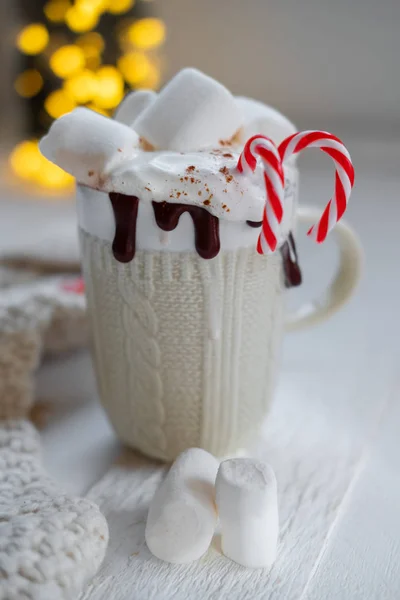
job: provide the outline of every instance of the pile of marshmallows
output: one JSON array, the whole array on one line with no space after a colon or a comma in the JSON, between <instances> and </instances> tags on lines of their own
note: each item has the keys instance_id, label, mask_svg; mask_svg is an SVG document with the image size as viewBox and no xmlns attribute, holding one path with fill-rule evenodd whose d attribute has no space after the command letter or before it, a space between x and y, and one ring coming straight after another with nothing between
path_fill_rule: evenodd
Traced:
<instances>
[{"instance_id":1,"label":"pile of marshmallows","mask_svg":"<svg viewBox=\"0 0 400 600\"><path fill-rule=\"evenodd\" d=\"M252 135L260 132L269 135L277 143L296 131L295 126L276 110L252 99L234 96L220 83L193 68L187 68L180 71L158 94L148 90L135 91L126 97L111 120L85 108L78 108L54 122L48 135L41 140L40 149L44 156L75 177L81 183L91 187L106 188L108 175L120 164L136 157L139 150L167 150L175 152L197 151L214 147L221 141L230 140L240 133L239 146Z\"/></svg>"},{"instance_id":2,"label":"pile of marshmallows","mask_svg":"<svg viewBox=\"0 0 400 600\"><path fill-rule=\"evenodd\" d=\"M214 456L199 448L190 448L179 456L154 496L149 510L145 534L148 547L157 558L172 563L187 563L200 558L210 546L219 518L222 550L225 556L247 568L270 568L275 560L278 536L277 482L272 468L267 464L255 459L237 458L226 460L220 464Z\"/></svg>"}]
</instances>

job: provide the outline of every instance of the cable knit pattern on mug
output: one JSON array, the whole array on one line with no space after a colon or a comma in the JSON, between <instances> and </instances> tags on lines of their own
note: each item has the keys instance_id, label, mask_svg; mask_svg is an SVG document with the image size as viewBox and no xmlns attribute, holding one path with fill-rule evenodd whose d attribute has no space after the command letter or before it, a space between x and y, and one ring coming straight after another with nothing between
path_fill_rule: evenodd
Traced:
<instances>
[{"instance_id":1,"label":"cable knit pattern on mug","mask_svg":"<svg viewBox=\"0 0 400 600\"><path fill-rule=\"evenodd\" d=\"M7 421L0 427L0 600L77 600L85 584L96 572L104 557L108 540L108 530L106 521L92 501L62 495L40 464L39 436L33 426L25 421Z\"/></svg>"},{"instance_id":2,"label":"cable knit pattern on mug","mask_svg":"<svg viewBox=\"0 0 400 600\"><path fill-rule=\"evenodd\" d=\"M281 258L279 254L267 257L258 256L252 247L232 252L221 252L213 261L206 261L193 252L137 252L131 263L123 265L112 258L111 244L81 231L84 268L89 290L93 290L88 299L92 314L93 335L95 342L95 363L105 379L101 399L120 438L129 445L158 458L170 460L187 447L200 446L219 456L233 452L248 442L262 423L270 403L276 357L283 320L282 295L283 287Z\"/></svg>"},{"instance_id":3,"label":"cable knit pattern on mug","mask_svg":"<svg viewBox=\"0 0 400 600\"><path fill-rule=\"evenodd\" d=\"M131 440L132 435L143 452L160 455L166 452L166 439L163 429L165 418L162 380L159 373L161 361L161 354L156 336L158 332L157 318L151 302L153 292L152 281L152 267L145 256L142 261L136 259L127 265L116 262L113 257L107 256L107 251L100 242L93 245L88 244L85 234L81 231L81 242L84 255L88 254L91 269L85 269L85 276L91 291L88 297L93 306L93 328L94 338L100 338L95 342L97 362L97 370L100 380L105 380L103 394L114 398L117 392L122 415L116 428L123 441ZM100 264L107 278L107 286L91 275L96 269ZM101 359L105 351L110 359ZM127 361L129 368L124 368ZM103 349L105 343L108 350ZM103 369L107 369L106 376Z\"/></svg>"},{"instance_id":4,"label":"cable knit pattern on mug","mask_svg":"<svg viewBox=\"0 0 400 600\"><path fill-rule=\"evenodd\" d=\"M124 303L122 307L122 329L124 333L123 345L130 368L127 374L128 380L128 392L130 397L135 396L135 403L132 407L135 435L141 448L148 453L165 452L167 444L163 428L165 417L165 410L163 402L163 386L160 374L161 354L157 339L158 328L157 317L151 303L153 292L151 266L144 263L144 279L137 278L133 281L126 273L123 265L119 264L118 283L118 288ZM133 269L143 265L132 265Z\"/></svg>"}]
</instances>

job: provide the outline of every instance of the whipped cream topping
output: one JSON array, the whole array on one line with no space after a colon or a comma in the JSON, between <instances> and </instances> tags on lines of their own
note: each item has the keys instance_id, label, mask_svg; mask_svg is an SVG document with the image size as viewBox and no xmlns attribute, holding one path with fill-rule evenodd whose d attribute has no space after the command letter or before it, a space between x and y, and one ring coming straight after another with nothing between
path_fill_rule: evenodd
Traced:
<instances>
[{"instance_id":1,"label":"whipped cream topping","mask_svg":"<svg viewBox=\"0 0 400 600\"><path fill-rule=\"evenodd\" d=\"M258 164L255 173L244 174L237 171L236 167L240 151L231 147L225 147L196 152L178 153L169 151L157 152L147 152L139 151L135 158L121 161L105 176L99 189L109 192L118 192L139 197L142 202L162 201L192 205L207 209L212 214L221 219L231 221L261 221L265 201L265 188L262 165Z\"/></svg>"}]
</instances>

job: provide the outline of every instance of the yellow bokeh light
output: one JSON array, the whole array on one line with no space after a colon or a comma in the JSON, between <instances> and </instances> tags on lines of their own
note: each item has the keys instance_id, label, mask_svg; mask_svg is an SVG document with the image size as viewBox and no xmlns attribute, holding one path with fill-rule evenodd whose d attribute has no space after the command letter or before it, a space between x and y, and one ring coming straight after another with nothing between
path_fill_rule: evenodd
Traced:
<instances>
[{"instance_id":1,"label":"yellow bokeh light","mask_svg":"<svg viewBox=\"0 0 400 600\"><path fill-rule=\"evenodd\" d=\"M69 29L77 33L89 31L95 28L99 21L99 12L92 6L85 4L83 5L77 5L70 8L67 12L65 17L65 21Z\"/></svg>"},{"instance_id":2,"label":"yellow bokeh light","mask_svg":"<svg viewBox=\"0 0 400 600\"><path fill-rule=\"evenodd\" d=\"M76 5L78 9L81 9L89 11L93 11L99 14L106 11L110 2L114 0L75 0Z\"/></svg>"},{"instance_id":3,"label":"yellow bokeh light","mask_svg":"<svg viewBox=\"0 0 400 600\"><path fill-rule=\"evenodd\" d=\"M31 98L37 95L41 90L43 86L43 78L39 71L35 69L29 69L20 74L17 78L14 85L15 89L20 96L26 98Z\"/></svg>"},{"instance_id":4,"label":"yellow bokeh light","mask_svg":"<svg viewBox=\"0 0 400 600\"><path fill-rule=\"evenodd\" d=\"M53 92L46 98L44 106L47 112L52 118L56 119L69 112L73 110L76 106L76 102L70 97L66 91L62 90L57 90Z\"/></svg>"},{"instance_id":5,"label":"yellow bokeh light","mask_svg":"<svg viewBox=\"0 0 400 600\"><path fill-rule=\"evenodd\" d=\"M47 158L42 157L40 168L35 174L34 180L41 186L54 190L64 190L73 186L75 180L72 176L61 169L57 166L46 159Z\"/></svg>"},{"instance_id":6,"label":"yellow bokeh light","mask_svg":"<svg viewBox=\"0 0 400 600\"><path fill-rule=\"evenodd\" d=\"M66 14L68 10L71 6L69 0L50 0L44 7L44 14L48 20L54 23L60 23L64 22Z\"/></svg>"},{"instance_id":7,"label":"yellow bokeh light","mask_svg":"<svg viewBox=\"0 0 400 600\"><path fill-rule=\"evenodd\" d=\"M135 0L110 0L109 2L108 11L112 14L122 14L126 12L132 8L134 6Z\"/></svg>"},{"instance_id":8,"label":"yellow bokeh light","mask_svg":"<svg viewBox=\"0 0 400 600\"><path fill-rule=\"evenodd\" d=\"M147 78L151 68L151 64L148 57L144 54L140 52L129 52L118 59L118 67L127 82L133 86Z\"/></svg>"},{"instance_id":9,"label":"yellow bokeh light","mask_svg":"<svg viewBox=\"0 0 400 600\"><path fill-rule=\"evenodd\" d=\"M101 58L98 54L94 56L90 56L86 57L85 65L87 69L94 71L97 71L101 64Z\"/></svg>"},{"instance_id":10,"label":"yellow bokeh light","mask_svg":"<svg viewBox=\"0 0 400 600\"><path fill-rule=\"evenodd\" d=\"M105 47L105 43L103 37L99 33L95 32L91 32L83 35L77 38L76 43L83 51L86 56L92 56L95 54L102 53Z\"/></svg>"},{"instance_id":11,"label":"yellow bokeh light","mask_svg":"<svg viewBox=\"0 0 400 600\"><path fill-rule=\"evenodd\" d=\"M71 77L79 71L85 66L85 57L82 49L74 45L64 45L54 52L50 59L50 65L54 73L61 78Z\"/></svg>"},{"instance_id":12,"label":"yellow bokeh light","mask_svg":"<svg viewBox=\"0 0 400 600\"><path fill-rule=\"evenodd\" d=\"M11 153L9 159L10 164L13 171L17 176L26 179L32 179L40 169L42 156L39 150L37 141L32 140L30 141L24 141L18 144Z\"/></svg>"},{"instance_id":13,"label":"yellow bokeh light","mask_svg":"<svg viewBox=\"0 0 400 600\"><path fill-rule=\"evenodd\" d=\"M20 51L28 55L36 55L41 53L46 47L49 41L49 34L47 28L43 25L39 23L34 23L25 27L19 34L17 38L17 46Z\"/></svg>"},{"instance_id":14,"label":"yellow bokeh light","mask_svg":"<svg viewBox=\"0 0 400 600\"><path fill-rule=\"evenodd\" d=\"M148 73L145 79L135 84L135 89L146 89L155 90L159 89L161 80L161 73L159 68L155 64L150 64Z\"/></svg>"},{"instance_id":15,"label":"yellow bokeh light","mask_svg":"<svg viewBox=\"0 0 400 600\"><path fill-rule=\"evenodd\" d=\"M109 116L109 112L106 110L92 103L87 105L87 108L96 112L104 116Z\"/></svg>"},{"instance_id":16,"label":"yellow bokeh light","mask_svg":"<svg viewBox=\"0 0 400 600\"><path fill-rule=\"evenodd\" d=\"M124 82L121 74L114 66L104 66L97 71L98 83L98 89L94 99L96 105L104 109L111 109L117 106L122 100L124 96Z\"/></svg>"},{"instance_id":17,"label":"yellow bokeh light","mask_svg":"<svg viewBox=\"0 0 400 600\"><path fill-rule=\"evenodd\" d=\"M9 161L11 168L15 175L22 179L40 184L43 187L57 191L70 189L74 183L74 178L46 159L40 152L38 140L27 140L18 144L10 154Z\"/></svg>"},{"instance_id":18,"label":"yellow bokeh light","mask_svg":"<svg viewBox=\"0 0 400 600\"><path fill-rule=\"evenodd\" d=\"M160 45L164 42L166 35L166 31L164 23L160 19L154 18L146 18L137 21L130 26L127 32L127 37L129 41L137 47L143 49L149 49L154 48Z\"/></svg>"},{"instance_id":19,"label":"yellow bokeh light","mask_svg":"<svg viewBox=\"0 0 400 600\"><path fill-rule=\"evenodd\" d=\"M91 101L97 93L98 87L98 80L95 74L91 71L86 69L69 79L65 83L65 89L68 95L74 99L79 104L85 104Z\"/></svg>"}]
</instances>

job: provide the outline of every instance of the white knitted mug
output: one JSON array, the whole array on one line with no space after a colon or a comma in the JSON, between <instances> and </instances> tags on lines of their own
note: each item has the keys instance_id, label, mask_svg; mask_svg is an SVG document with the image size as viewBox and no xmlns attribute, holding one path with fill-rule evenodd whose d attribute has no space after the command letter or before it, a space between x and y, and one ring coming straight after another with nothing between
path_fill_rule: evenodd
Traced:
<instances>
[{"instance_id":1,"label":"white knitted mug","mask_svg":"<svg viewBox=\"0 0 400 600\"><path fill-rule=\"evenodd\" d=\"M188 447L201 447L220 457L231 454L247 445L259 428L268 411L275 382L282 335L285 327L282 262L279 252L269 256L258 256L254 246L224 249L213 260L204 260L194 251L172 251L168 249L138 249L133 260L127 265L114 260L111 246L113 219L107 195L81 187L78 191L78 208L83 265L92 329L93 353L101 401L120 439L128 445L156 458L171 460ZM341 252L341 264L338 273L323 302L311 303L288 321L289 328L294 329L322 320L337 310L350 295L358 279L361 253L357 239L346 225L339 223L336 230ZM301 213L301 219L317 221L319 216L308 210Z\"/></svg>"}]
</instances>

